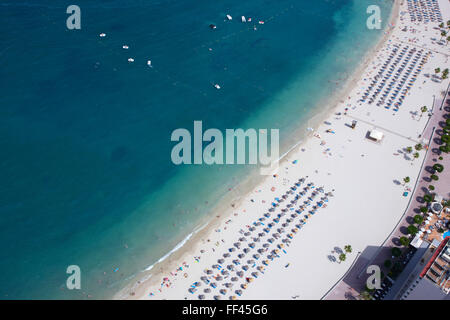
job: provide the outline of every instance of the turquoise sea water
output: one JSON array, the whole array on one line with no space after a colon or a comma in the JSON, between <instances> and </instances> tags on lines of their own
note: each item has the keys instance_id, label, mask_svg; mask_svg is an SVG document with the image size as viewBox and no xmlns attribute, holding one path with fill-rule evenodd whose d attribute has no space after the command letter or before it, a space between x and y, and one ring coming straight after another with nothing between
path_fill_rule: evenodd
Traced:
<instances>
[{"instance_id":1,"label":"turquoise sea water","mask_svg":"<svg viewBox=\"0 0 450 320\"><path fill-rule=\"evenodd\" d=\"M335 83L348 75L384 31L366 29L366 8L372 4L380 5L385 24L393 1L381 0L226 0L220 1L198 0L140 0L78 1L82 14L80 31L66 29L66 7L73 3L49 0L21 1L0 1L0 93L0 244L0 299L31 298L85 298L88 293L94 298L109 298L124 285L172 249L203 221L218 200L235 189L244 174L255 168L247 166L174 166L170 159L172 131L177 128L193 129L193 120L202 120L204 128L279 128L284 152L299 138L291 135L294 129L323 107L319 102L340 88ZM79 264L82 274L82 290L65 290L66 267ZM253 18L251 23L241 23L240 15ZM226 13L234 17L232 21L225 21ZM219 83L223 89L215 90L213 83ZM130 56L136 60L131 64L126 61ZM216 31L209 28L211 23L217 25ZM150 58L153 69L145 64Z\"/></svg>"}]
</instances>

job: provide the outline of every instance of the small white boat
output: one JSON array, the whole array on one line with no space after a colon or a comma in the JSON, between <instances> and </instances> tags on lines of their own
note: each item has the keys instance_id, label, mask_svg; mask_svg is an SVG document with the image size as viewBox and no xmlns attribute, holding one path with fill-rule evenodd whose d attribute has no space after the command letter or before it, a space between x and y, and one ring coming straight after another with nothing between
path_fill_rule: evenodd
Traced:
<instances>
[{"instance_id":1,"label":"small white boat","mask_svg":"<svg viewBox=\"0 0 450 320\"><path fill-rule=\"evenodd\" d=\"M232 20L232 17L231 16L227 14L226 16L228 20Z\"/></svg>"},{"instance_id":2,"label":"small white boat","mask_svg":"<svg viewBox=\"0 0 450 320\"><path fill-rule=\"evenodd\" d=\"M134 62L134 59L133 58L129 58L128 61L129 62Z\"/></svg>"},{"instance_id":3,"label":"small white boat","mask_svg":"<svg viewBox=\"0 0 450 320\"><path fill-rule=\"evenodd\" d=\"M241 19L244 24L246 21L246 20L245 16L242 16Z\"/></svg>"},{"instance_id":4,"label":"small white boat","mask_svg":"<svg viewBox=\"0 0 450 320\"><path fill-rule=\"evenodd\" d=\"M105 33L102 33L98 36L103 37L107 36L106 35Z\"/></svg>"},{"instance_id":5,"label":"small white boat","mask_svg":"<svg viewBox=\"0 0 450 320\"><path fill-rule=\"evenodd\" d=\"M152 67L151 60L148 60L147 63L148 66L151 67Z\"/></svg>"},{"instance_id":6,"label":"small white boat","mask_svg":"<svg viewBox=\"0 0 450 320\"><path fill-rule=\"evenodd\" d=\"M220 89L221 89L220 85L216 84L215 83L214 87L219 90Z\"/></svg>"},{"instance_id":7,"label":"small white boat","mask_svg":"<svg viewBox=\"0 0 450 320\"><path fill-rule=\"evenodd\" d=\"M129 49L129 46L127 45L123 45L122 48L125 49Z\"/></svg>"}]
</instances>

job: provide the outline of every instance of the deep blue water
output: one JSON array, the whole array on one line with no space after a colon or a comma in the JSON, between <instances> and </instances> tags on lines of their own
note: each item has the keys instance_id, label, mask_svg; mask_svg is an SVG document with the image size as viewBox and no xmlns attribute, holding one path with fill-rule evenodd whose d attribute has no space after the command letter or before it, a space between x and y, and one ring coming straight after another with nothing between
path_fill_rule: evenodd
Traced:
<instances>
[{"instance_id":1,"label":"deep blue water","mask_svg":"<svg viewBox=\"0 0 450 320\"><path fill-rule=\"evenodd\" d=\"M82 298L89 294L96 298L110 298L128 279L159 259L198 225L199 221L212 210L212 205L238 183L242 174L250 171L248 167L205 166L175 167L170 160L171 132L177 128L193 129L193 120L202 120L205 128L279 128L284 147L289 147L290 130L306 120L315 110L318 99L333 93L337 87L328 80L338 80L350 72L383 32L365 29L366 9L369 4L379 4L386 20L393 2L384 0L247 0L195 0L140 0L78 1L81 11L81 30L67 30L65 8L73 2L48 0L22 1L0 1L0 151L0 298ZM73 264L81 266L82 291L65 290L66 267ZM252 23L240 23L240 15L253 18ZM233 15L233 21L225 21L225 14ZM219 83L223 89L215 90L213 83ZM150 68L145 64L150 58L154 67ZM218 25L216 31L209 28L211 23ZM126 61L130 56L136 60L131 64ZM108 34L105 38L98 37L101 32ZM122 45L129 45L129 50L122 49ZM265 25L255 24L264 19Z\"/></svg>"}]
</instances>

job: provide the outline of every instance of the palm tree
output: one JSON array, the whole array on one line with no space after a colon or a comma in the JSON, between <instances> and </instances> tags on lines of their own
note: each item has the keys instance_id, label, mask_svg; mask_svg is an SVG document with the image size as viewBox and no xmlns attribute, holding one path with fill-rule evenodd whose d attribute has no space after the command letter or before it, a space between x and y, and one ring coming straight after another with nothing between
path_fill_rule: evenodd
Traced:
<instances>
[{"instance_id":1,"label":"palm tree","mask_svg":"<svg viewBox=\"0 0 450 320\"><path fill-rule=\"evenodd\" d=\"M450 37L449 35L446 39L446 44L447 46L448 42L450 42Z\"/></svg>"},{"instance_id":2,"label":"palm tree","mask_svg":"<svg viewBox=\"0 0 450 320\"><path fill-rule=\"evenodd\" d=\"M406 177L402 180L404 181L404 186L405 184L410 182L410 177Z\"/></svg>"},{"instance_id":3,"label":"palm tree","mask_svg":"<svg viewBox=\"0 0 450 320\"><path fill-rule=\"evenodd\" d=\"M441 70L440 68L436 68L435 71L436 74L438 74L442 71Z\"/></svg>"},{"instance_id":4,"label":"palm tree","mask_svg":"<svg viewBox=\"0 0 450 320\"><path fill-rule=\"evenodd\" d=\"M423 114L428 111L427 106L423 106L421 109L421 117L419 118L422 118Z\"/></svg>"},{"instance_id":5,"label":"palm tree","mask_svg":"<svg viewBox=\"0 0 450 320\"><path fill-rule=\"evenodd\" d=\"M441 34L441 41L443 37L444 38L445 38L447 34L447 32L446 31L442 31Z\"/></svg>"},{"instance_id":6,"label":"palm tree","mask_svg":"<svg viewBox=\"0 0 450 320\"><path fill-rule=\"evenodd\" d=\"M409 145L406 149L407 154L408 153L411 153L413 150L414 149L410 146Z\"/></svg>"},{"instance_id":7,"label":"palm tree","mask_svg":"<svg viewBox=\"0 0 450 320\"><path fill-rule=\"evenodd\" d=\"M438 26L441 28L444 28L444 23L442 23Z\"/></svg>"},{"instance_id":8,"label":"palm tree","mask_svg":"<svg viewBox=\"0 0 450 320\"><path fill-rule=\"evenodd\" d=\"M352 252L352 248L351 245L346 245L344 248L344 249L347 253L351 253Z\"/></svg>"},{"instance_id":9,"label":"palm tree","mask_svg":"<svg viewBox=\"0 0 450 320\"><path fill-rule=\"evenodd\" d=\"M346 255L343 253L339 255L339 260L342 262L346 260Z\"/></svg>"},{"instance_id":10,"label":"palm tree","mask_svg":"<svg viewBox=\"0 0 450 320\"><path fill-rule=\"evenodd\" d=\"M413 155L414 159L412 160L419 158L419 153L417 152L416 151Z\"/></svg>"},{"instance_id":11,"label":"palm tree","mask_svg":"<svg viewBox=\"0 0 450 320\"><path fill-rule=\"evenodd\" d=\"M420 144L416 144L415 147L415 149L418 151L422 150L423 148L422 144L418 143Z\"/></svg>"}]
</instances>

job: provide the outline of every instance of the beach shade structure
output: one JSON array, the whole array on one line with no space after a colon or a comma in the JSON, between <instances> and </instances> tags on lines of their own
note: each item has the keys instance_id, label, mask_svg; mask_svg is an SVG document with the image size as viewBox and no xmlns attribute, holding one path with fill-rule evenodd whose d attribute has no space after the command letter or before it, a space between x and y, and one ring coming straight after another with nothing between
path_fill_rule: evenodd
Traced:
<instances>
[{"instance_id":1,"label":"beach shade structure","mask_svg":"<svg viewBox=\"0 0 450 320\"><path fill-rule=\"evenodd\" d=\"M195 282L194 285L196 287L200 287L201 286L201 282Z\"/></svg>"},{"instance_id":2,"label":"beach shade structure","mask_svg":"<svg viewBox=\"0 0 450 320\"><path fill-rule=\"evenodd\" d=\"M267 234L260 232L262 233L258 233L258 236L261 237L263 237Z\"/></svg>"},{"instance_id":3,"label":"beach shade structure","mask_svg":"<svg viewBox=\"0 0 450 320\"><path fill-rule=\"evenodd\" d=\"M251 265L252 265L256 262L255 261L251 259L246 262Z\"/></svg>"},{"instance_id":4,"label":"beach shade structure","mask_svg":"<svg viewBox=\"0 0 450 320\"><path fill-rule=\"evenodd\" d=\"M239 271L235 274L238 276L242 278L244 274L242 271Z\"/></svg>"},{"instance_id":5,"label":"beach shade structure","mask_svg":"<svg viewBox=\"0 0 450 320\"><path fill-rule=\"evenodd\" d=\"M251 249L245 248L243 250L244 253L248 253L250 250Z\"/></svg>"},{"instance_id":6,"label":"beach shade structure","mask_svg":"<svg viewBox=\"0 0 450 320\"><path fill-rule=\"evenodd\" d=\"M216 261L220 264L222 264L226 261L223 259L218 259L218 261Z\"/></svg>"},{"instance_id":7,"label":"beach shade structure","mask_svg":"<svg viewBox=\"0 0 450 320\"><path fill-rule=\"evenodd\" d=\"M264 270L264 268L261 264L261 266L259 266L258 265L257 270L262 271Z\"/></svg>"},{"instance_id":8,"label":"beach shade structure","mask_svg":"<svg viewBox=\"0 0 450 320\"><path fill-rule=\"evenodd\" d=\"M209 275L213 274L213 271L208 269L207 271L206 269L206 274Z\"/></svg>"},{"instance_id":9,"label":"beach shade structure","mask_svg":"<svg viewBox=\"0 0 450 320\"><path fill-rule=\"evenodd\" d=\"M236 277L232 277L230 280L234 282L238 281L238 278Z\"/></svg>"},{"instance_id":10,"label":"beach shade structure","mask_svg":"<svg viewBox=\"0 0 450 320\"><path fill-rule=\"evenodd\" d=\"M237 297L235 296L230 296L229 299L232 300L237 300Z\"/></svg>"},{"instance_id":11,"label":"beach shade structure","mask_svg":"<svg viewBox=\"0 0 450 320\"><path fill-rule=\"evenodd\" d=\"M216 288L217 287L217 283L213 282L210 284L211 287Z\"/></svg>"},{"instance_id":12,"label":"beach shade structure","mask_svg":"<svg viewBox=\"0 0 450 320\"><path fill-rule=\"evenodd\" d=\"M219 265L217 264L215 264L211 267L214 269L218 269L219 267Z\"/></svg>"},{"instance_id":13,"label":"beach shade structure","mask_svg":"<svg viewBox=\"0 0 450 320\"><path fill-rule=\"evenodd\" d=\"M242 295L242 290L236 290L235 293L240 296Z\"/></svg>"},{"instance_id":14,"label":"beach shade structure","mask_svg":"<svg viewBox=\"0 0 450 320\"><path fill-rule=\"evenodd\" d=\"M259 277L258 276L258 272L252 272L251 275L255 278Z\"/></svg>"},{"instance_id":15,"label":"beach shade structure","mask_svg":"<svg viewBox=\"0 0 450 320\"><path fill-rule=\"evenodd\" d=\"M249 231L253 232L253 231L257 229L253 227L251 227L250 226Z\"/></svg>"},{"instance_id":16,"label":"beach shade structure","mask_svg":"<svg viewBox=\"0 0 450 320\"><path fill-rule=\"evenodd\" d=\"M244 242L248 240L244 237L240 237L242 238L239 238L239 241Z\"/></svg>"},{"instance_id":17,"label":"beach shade structure","mask_svg":"<svg viewBox=\"0 0 450 320\"><path fill-rule=\"evenodd\" d=\"M199 278L203 281L206 281L208 278L206 276L202 276Z\"/></svg>"},{"instance_id":18,"label":"beach shade structure","mask_svg":"<svg viewBox=\"0 0 450 320\"><path fill-rule=\"evenodd\" d=\"M204 300L205 299L205 295L202 294L197 297L201 300Z\"/></svg>"},{"instance_id":19,"label":"beach shade structure","mask_svg":"<svg viewBox=\"0 0 450 320\"><path fill-rule=\"evenodd\" d=\"M244 265L243 267L242 265L242 270L247 271L249 269L248 265Z\"/></svg>"},{"instance_id":20,"label":"beach shade structure","mask_svg":"<svg viewBox=\"0 0 450 320\"><path fill-rule=\"evenodd\" d=\"M266 244L263 244L263 248L268 248L270 245L268 243L264 243Z\"/></svg>"},{"instance_id":21,"label":"beach shade structure","mask_svg":"<svg viewBox=\"0 0 450 320\"><path fill-rule=\"evenodd\" d=\"M230 288L234 285L231 283L226 283L223 285L227 288Z\"/></svg>"},{"instance_id":22,"label":"beach shade structure","mask_svg":"<svg viewBox=\"0 0 450 320\"><path fill-rule=\"evenodd\" d=\"M238 258L242 259L243 257L244 259L245 255L241 253L241 254L238 255Z\"/></svg>"},{"instance_id":23,"label":"beach shade structure","mask_svg":"<svg viewBox=\"0 0 450 320\"><path fill-rule=\"evenodd\" d=\"M214 279L217 281L222 281L223 279L223 277L219 275L220 276L218 276Z\"/></svg>"},{"instance_id":24,"label":"beach shade structure","mask_svg":"<svg viewBox=\"0 0 450 320\"><path fill-rule=\"evenodd\" d=\"M239 264L239 260L236 259L232 261L235 265L238 265Z\"/></svg>"},{"instance_id":25,"label":"beach shade structure","mask_svg":"<svg viewBox=\"0 0 450 320\"><path fill-rule=\"evenodd\" d=\"M226 289L221 289L219 292L223 295L225 295L227 291Z\"/></svg>"},{"instance_id":26,"label":"beach shade structure","mask_svg":"<svg viewBox=\"0 0 450 320\"><path fill-rule=\"evenodd\" d=\"M264 253L265 250L261 248L256 251L261 254Z\"/></svg>"},{"instance_id":27,"label":"beach shade structure","mask_svg":"<svg viewBox=\"0 0 450 320\"><path fill-rule=\"evenodd\" d=\"M254 248L255 247L255 243L251 243L248 245L250 248Z\"/></svg>"},{"instance_id":28,"label":"beach shade structure","mask_svg":"<svg viewBox=\"0 0 450 320\"><path fill-rule=\"evenodd\" d=\"M226 258L230 257L230 254L228 253L226 253L222 255L224 256L222 257Z\"/></svg>"},{"instance_id":29,"label":"beach shade structure","mask_svg":"<svg viewBox=\"0 0 450 320\"><path fill-rule=\"evenodd\" d=\"M267 211L272 212L276 211L275 210L274 208L271 208Z\"/></svg>"},{"instance_id":30,"label":"beach shade structure","mask_svg":"<svg viewBox=\"0 0 450 320\"><path fill-rule=\"evenodd\" d=\"M375 129L374 129L369 132L369 138L373 140L378 142L382 140L384 136L384 134L382 132Z\"/></svg>"},{"instance_id":31,"label":"beach shade structure","mask_svg":"<svg viewBox=\"0 0 450 320\"><path fill-rule=\"evenodd\" d=\"M211 289L209 288L205 288L204 291L204 293L210 293L211 291Z\"/></svg>"},{"instance_id":32,"label":"beach shade structure","mask_svg":"<svg viewBox=\"0 0 450 320\"><path fill-rule=\"evenodd\" d=\"M228 265L227 268L228 270L233 271L234 270L234 266L232 265Z\"/></svg>"},{"instance_id":33,"label":"beach shade structure","mask_svg":"<svg viewBox=\"0 0 450 320\"><path fill-rule=\"evenodd\" d=\"M272 243L274 242L274 239L273 238L269 238L267 241L267 242Z\"/></svg>"},{"instance_id":34,"label":"beach shade structure","mask_svg":"<svg viewBox=\"0 0 450 320\"><path fill-rule=\"evenodd\" d=\"M233 248L229 248L228 251L230 252L234 252L236 249L232 247Z\"/></svg>"},{"instance_id":35,"label":"beach shade structure","mask_svg":"<svg viewBox=\"0 0 450 320\"><path fill-rule=\"evenodd\" d=\"M243 289L247 289L247 284L241 284L241 288Z\"/></svg>"},{"instance_id":36,"label":"beach shade structure","mask_svg":"<svg viewBox=\"0 0 450 320\"><path fill-rule=\"evenodd\" d=\"M267 218L271 217L270 216L270 213L266 213L263 215Z\"/></svg>"},{"instance_id":37,"label":"beach shade structure","mask_svg":"<svg viewBox=\"0 0 450 320\"><path fill-rule=\"evenodd\" d=\"M256 260L260 258L260 255L259 254L255 254L254 253L253 258L257 259Z\"/></svg>"},{"instance_id":38,"label":"beach shade structure","mask_svg":"<svg viewBox=\"0 0 450 320\"><path fill-rule=\"evenodd\" d=\"M246 232L245 231L244 236L249 236L252 234L250 232Z\"/></svg>"},{"instance_id":39,"label":"beach shade structure","mask_svg":"<svg viewBox=\"0 0 450 320\"><path fill-rule=\"evenodd\" d=\"M214 300L219 300L222 298L218 295L215 295L214 298Z\"/></svg>"},{"instance_id":40,"label":"beach shade structure","mask_svg":"<svg viewBox=\"0 0 450 320\"><path fill-rule=\"evenodd\" d=\"M288 225L288 223L283 223L282 225L283 227L287 227Z\"/></svg>"},{"instance_id":41,"label":"beach shade structure","mask_svg":"<svg viewBox=\"0 0 450 320\"><path fill-rule=\"evenodd\" d=\"M238 248L239 249L241 245L239 242L235 242L237 243L234 243L234 247Z\"/></svg>"},{"instance_id":42,"label":"beach shade structure","mask_svg":"<svg viewBox=\"0 0 450 320\"><path fill-rule=\"evenodd\" d=\"M195 288L189 288L188 291L189 292L193 294L194 293L197 291Z\"/></svg>"}]
</instances>

